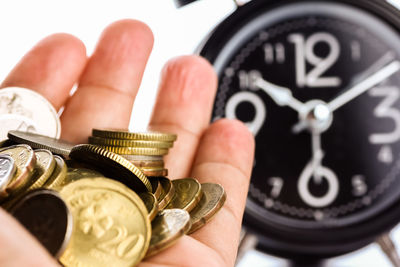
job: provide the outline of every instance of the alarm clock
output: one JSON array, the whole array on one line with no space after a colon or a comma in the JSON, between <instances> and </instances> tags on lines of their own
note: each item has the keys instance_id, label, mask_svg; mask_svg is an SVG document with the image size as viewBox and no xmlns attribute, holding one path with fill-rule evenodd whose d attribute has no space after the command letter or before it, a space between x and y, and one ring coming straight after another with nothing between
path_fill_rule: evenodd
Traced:
<instances>
[{"instance_id":1,"label":"alarm clock","mask_svg":"<svg viewBox=\"0 0 400 267\"><path fill-rule=\"evenodd\" d=\"M400 12L388 2L379 0L253 0L239 7L213 30L199 49L199 53L213 64L220 80L213 109L213 121L224 117L242 120L255 136L256 146L254 166L249 189L243 224L246 229L258 236L258 248L268 253L291 259L311 259L332 257L353 251L373 242L381 235L391 230L400 219Z\"/></svg>"}]
</instances>

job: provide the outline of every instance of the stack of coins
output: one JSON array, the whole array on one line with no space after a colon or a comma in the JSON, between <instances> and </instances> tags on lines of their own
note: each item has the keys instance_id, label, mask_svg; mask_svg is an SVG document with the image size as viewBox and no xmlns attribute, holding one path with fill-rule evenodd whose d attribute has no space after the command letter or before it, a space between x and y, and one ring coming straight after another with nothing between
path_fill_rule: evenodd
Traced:
<instances>
[{"instance_id":1,"label":"stack of coins","mask_svg":"<svg viewBox=\"0 0 400 267\"><path fill-rule=\"evenodd\" d=\"M174 134L159 133L153 132L139 133L135 133L123 130L99 129L93 129L91 138L89 136L89 144L93 144L99 146L122 156L139 168L147 176L168 176L168 171L164 166L163 156L168 154L168 149L172 147L174 142L178 137Z\"/></svg>"},{"instance_id":2,"label":"stack of coins","mask_svg":"<svg viewBox=\"0 0 400 267\"><path fill-rule=\"evenodd\" d=\"M210 183L200 184L195 178L187 178L171 180L167 178L163 158L177 137L173 134L155 133L132 133L128 131L102 130L93 130L93 135L90 139L91 144L74 145L61 140L25 132L11 131L7 134L9 139L0 150L0 204L8 210L65 266L134 266L147 257L152 256L171 246L184 235L196 231L212 218L224 204L226 197L225 191L220 185ZM106 137L103 133L113 133ZM104 142L98 145L94 142Z\"/></svg>"}]
</instances>

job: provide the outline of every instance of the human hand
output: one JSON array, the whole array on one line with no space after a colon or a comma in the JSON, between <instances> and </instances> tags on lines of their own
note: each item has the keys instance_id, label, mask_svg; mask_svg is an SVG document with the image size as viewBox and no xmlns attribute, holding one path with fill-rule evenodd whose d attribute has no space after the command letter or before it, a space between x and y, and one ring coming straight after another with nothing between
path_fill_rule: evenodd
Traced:
<instances>
[{"instance_id":1,"label":"human hand","mask_svg":"<svg viewBox=\"0 0 400 267\"><path fill-rule=\"evenodd\" d=\"M172 247L140 263L140 267L158 266L234 266L241 223L252 165L254 149L254 141L252 136L242 123L229 120L221 120L209 125L211 111L217 84L217 78L210 65L202 58L195 56L183 56L169 61L163 71L157 98L148 129L174 133L178 134L178 140L165 161L172 179L193 176L201 182L219 183L226 189L227 199L223 208L206 226L189 236L184 236ZM139 21L123 20L112 24L105 29L92 56L87 59L84 45L76 38L66 34L56 34L44 39L31 50L11 72L3 83L2 87L16 86L29 88L38 92L47 98L57 110L65 106L61 119L63 131L62 138L74 142L86 142L92 128L128 128L132 107L153 43L153 37L149 28ZM56 266L57 264L38 243L9 215L0 208L0 219L2 223L0 230L0 266ZM70 88L78 82L78 88L74 96L69 96Z\"/></svg>"}]
</instances>

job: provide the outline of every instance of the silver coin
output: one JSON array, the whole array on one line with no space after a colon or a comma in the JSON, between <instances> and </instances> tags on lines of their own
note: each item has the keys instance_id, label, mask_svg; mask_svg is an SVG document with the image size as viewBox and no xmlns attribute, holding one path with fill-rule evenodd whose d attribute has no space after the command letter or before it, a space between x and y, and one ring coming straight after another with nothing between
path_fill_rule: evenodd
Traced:
<instances>
[{"instance_id":1,"label":"silver coin","mask_svg":"<svg viewBox=\"0 0 400 267\"><path fill-rule=\"evenodd\" d=\"M16 171L16 167L13 158L8 155L2 154L0 154L0 191L4 191L7 187L7 186L13 177Z\"/></svg>"},{"instance_id":2,"label":"silver coin","mask_svg":"<svg viewBox=\"0 0 400 267\"><path fill-rule=\"evenodd\" d=\"M178 239L187 233L191 227L190 215L187 211L179 209L166 209L160 212L159 212L152 222L152 234L149 247L147 252L146 257L152 256L169 247L178 241Z\"/></svg>"},{"instance_id":3,"label":"silver coin","mask_svg":"<svg viewBox=\"0 0 400 267\"><path fill-rule=\"evenodd\" d=\"M55 138L59 138L61 133L61 125L59 117L56 111L49 101L48 101L41 95L31 90L18 87L9 87L0 90L0 123L1 127L0 132L0 140L6 139L8 131L13 130L27 131L44 135Z\"/></svg>"},{"instance_id":4,"label":"silver coin","mask_svg":"<svg viewBox=\"0 0 400 267\"><path fill-rule=\"evenodd\" d=\"M75 144L70 143L61 139L57 139L42 135L27 132L17 131L8 131L8 136L9 140L13 141L20 144L27 144L33 148L40 149L47 149L53 153L61 155L67 157Z\"/></svg>"},{"instance_id":5,"label":"silver coin","mask_svg":"<svg viewBox=\"0 0 400 267\"><path fill-rule=\"evenodd\" d=\"M23 188L29 183L30 179L33 175L36 164L36 158L35 154L33 150L30 146L23 144L15 145L3 148L0 149L0 154L5 154L13 158L16 167L16 171L12 179L7 186L6 190L0 192L0 199L7 197L10 194L14 194Z\"/></svg>"}]
</instances>

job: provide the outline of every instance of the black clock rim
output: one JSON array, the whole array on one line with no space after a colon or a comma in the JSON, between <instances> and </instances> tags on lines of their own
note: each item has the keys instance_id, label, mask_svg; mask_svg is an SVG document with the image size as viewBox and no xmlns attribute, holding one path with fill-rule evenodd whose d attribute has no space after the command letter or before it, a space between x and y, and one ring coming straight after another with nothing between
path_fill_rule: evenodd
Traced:
<instances>
[{"instance_id":1,"label":"black clock rim","mask_svg":"<svg viewBox=\"0 0 400 267\"><path fill-rule=\"evenodd\" d=\"M334 239L327 241L320 238L324 235L324 230L307 231L304 235L304 229L298 229L271 223L266 225L260 222L256 219L257 215L248 210L245 211L244 220L244 226L257 234L260 238L259 248L269 253L288 258L301 258L305 256L309 256L325 258L344 254L358 249L372 242L380 235L389 231L399 223L400 219L400 195L399 200L389 207L383 210L367 221L341 228L329 229L329 231L334 231L335 234L330 233L330 236L334 236ZM291 3L312 2L341 3L361 9L384 21L390 25L400 33L400 12L388 3L380 0L301 0L254 0L240 7L215 28L201 45L198 50L200 55L208 59L212 65L217 58L225 43L242 27L255 17L269 10L283 6Z\"/></svg>"}]
</instances>

